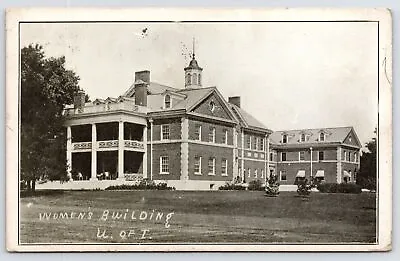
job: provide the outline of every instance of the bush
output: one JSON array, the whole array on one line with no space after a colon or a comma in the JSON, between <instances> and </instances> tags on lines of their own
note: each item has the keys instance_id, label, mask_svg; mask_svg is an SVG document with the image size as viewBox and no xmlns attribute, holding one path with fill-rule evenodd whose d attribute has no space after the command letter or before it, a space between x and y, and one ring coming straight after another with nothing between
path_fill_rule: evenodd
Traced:
<instances>
[{"instance_id":1,"label":"bush","mask_svg":"<svg viewBox=\"0 0 400 261\"><path fill-rule=\"evenodd\" d=\"M361 186L358 185L353 183L339 183L341 184L333 183L322 183L317 186L317 188L318 190L323 193L348 193L357 194L361 193Z\"/></svg>"},{"instance_id":2,"label":"bush","mask_svg":"<svg viewBox=\"0 0 400 261\"><path fill-rule=\"evenodd\" d=\"M266 185L265 189L266 193L265 191L266 196L278 196L279 194L279 189L280 183L278 182L277 175L270 175L270 176Z\"/></svg>"},{"instance_id":3,"label":"bush","mask_svg":"<svg viewBox=\"0 0 400 261\"><path fill-rule=\"evenodd\" d=\"M157 184L155 182L148 179L142 179L138 184L128 185L127 184L112 186L107 187L105 190L176 190L174 189L176 188L167 186L167 183L162 182Z\"/></svg>"},{"instance_id":4,"label":"bush","mask_svg":"<svg viewBox=\"0 0 400 261\"><path fill-rule=\"evenodd\" d=\"M238 184L225 183L227 184L224 185L219 187L219 190L246 190L246 187L242 185Z\"/></svg>"},{"instance_id":5,"label":"bush","mask_svg":"<svg viewBox=\"0 0 400 261\"><path fill-rule=\"evenodd\" d=\"M248 190L259 191L263 191L265 188L260 180L252 180L254 181L250 181L248 186Z\"/></svg>"},{"instance_id":6,"label":"bush","mask_svg":"<svg viewBox=\"0 0 400 261\"><path fill-rule=\"evenodd\" d=\"M301 196L307 196L311 193L311 189L315 186L312 182L310 184L307 179L303 179L305 180L299 180L297 186L298 186L297 193Z\"/></svg>"}]
</instances>

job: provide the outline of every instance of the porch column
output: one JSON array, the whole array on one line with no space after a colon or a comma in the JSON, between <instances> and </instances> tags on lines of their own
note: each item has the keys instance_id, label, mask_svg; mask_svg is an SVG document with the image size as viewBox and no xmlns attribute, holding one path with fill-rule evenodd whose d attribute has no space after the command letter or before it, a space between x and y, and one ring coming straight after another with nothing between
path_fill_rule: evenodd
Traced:
<instances>
[{"instance_id":1,"label":"porch column","mask_svg":"<svg viewBox=\"0 0 400 261\"><path fill-rule=\"evenodd\" d=\"M93 180L97 180L97 138L96 125L94 122L92 125L92 134L91 159L91 176L90 180L95 181Z\"/></svg>"},{"instance_id":2,"label":"porch column","mask_svg":"<svg viewBox=\"0 0 400 261\"><path fill-rule=\"evenodd\" d=\"M147 161L147 126L146 124L143 128L143 143L144 147L143 162L143 178L148 178L147 167L148 162Z\"/></svg>"},{"instance_id":3,"label":"porch column","mask_svg":"<svg viewBox=\"0 0 400 261\"><path fill-rule=\"evenodd\" d=\"M120 180L124 179L124 123L123 121L119 121L119 127L118 146L118 175L117 179Z\"/></svg>"},{"instance_id":4,"label":"porch column","mask_svg":"<svg viewBox=\"0 0 400 261\"><path fill-rule=\"evenodd\" d=\"M71 180L72 180L72 144L72 135L71 126L67 126L67 150L66 154L67 164L67 173L70 181Z\"/></svg>"}]
</instances>

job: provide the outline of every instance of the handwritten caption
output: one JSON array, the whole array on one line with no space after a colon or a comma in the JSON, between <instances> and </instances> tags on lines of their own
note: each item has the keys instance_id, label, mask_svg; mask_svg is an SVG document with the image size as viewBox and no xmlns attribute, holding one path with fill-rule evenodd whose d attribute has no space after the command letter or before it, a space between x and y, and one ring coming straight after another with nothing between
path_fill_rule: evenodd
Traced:
<instances>
[{"instance_id":1,"label":"handwritten caption","mask_svg":"<svg viewBox=\"0 0 400 261\"><path fill-rule=\"evenodd\" d=\"M115 210L104 209L100 214L92 212L89 207L88 211L43 212L39 212L39 220L43 222L47 221L58 220L84 221L85 220L96 221L100 225L96 228L95 235L96 238L102 240L110 240L118 238L121 240L135 239L144 240L151 240L152 238L151 234L150 223L159 224L165 229L169 229L171 224L171 219L175 212L166 212L155 210L135 210L127 209L115 211ZM110 222L134 222L136 221L141 221L141 225L145 224L149 226L145 228L141 227L131 227L124 229L120 229L117 231L110 229ZM109 227L105 227L108 222Z\"/></svg>"}]
</instances>

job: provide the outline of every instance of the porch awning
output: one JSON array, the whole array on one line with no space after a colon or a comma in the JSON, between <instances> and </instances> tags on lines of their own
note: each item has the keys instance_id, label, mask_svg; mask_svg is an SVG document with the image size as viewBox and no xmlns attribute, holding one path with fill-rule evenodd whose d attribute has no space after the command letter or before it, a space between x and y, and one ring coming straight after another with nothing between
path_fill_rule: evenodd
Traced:
<instances>
[{"instance_id":1,"label":"porch awning","mask_svg":"<svg viewBox=\"0 0 400 261\"><path fill-rule=\"evenodd\" d=\"M345 170L344 169L344 173L343 177L348 177L349 178L350 177L351 179L351 174Z\"/></svg>"},{"instance_id":2,"label":"porch awning","mask_svg":"<svg viewBox=\"0 0 400 261\"><path fill-rule=\"evenodd\" d=\"M299 177L304 178L305 176L305 170L299 170L297 173L296 177Z\"/></svg>"},{"instance_id":3,"label":"porch awning","mask_svg":"<svg viewBox=\"0 0 400 261\"><path fill-rule=\"evenodd\" d=\"M320 177L324 177L324 170L318 170L315 176L316 178Z\"/></svg>"}]
</instances>

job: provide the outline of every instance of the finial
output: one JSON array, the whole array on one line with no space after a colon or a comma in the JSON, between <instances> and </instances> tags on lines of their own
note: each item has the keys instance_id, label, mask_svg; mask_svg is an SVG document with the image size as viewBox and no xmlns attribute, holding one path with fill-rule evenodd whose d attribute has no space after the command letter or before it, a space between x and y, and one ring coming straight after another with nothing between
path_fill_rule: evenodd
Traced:
<instances>
[{"instance_id":1,"label":"finial","mask_svg":"<svg viewBox=\"0 0 400 261\"><path fill-rule=\"evenodd\" d=\"M195 59L195 37L193 37L193 51L192 58Z\"/></svg>"}]
</instances>

